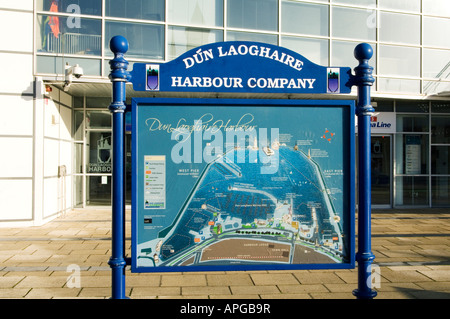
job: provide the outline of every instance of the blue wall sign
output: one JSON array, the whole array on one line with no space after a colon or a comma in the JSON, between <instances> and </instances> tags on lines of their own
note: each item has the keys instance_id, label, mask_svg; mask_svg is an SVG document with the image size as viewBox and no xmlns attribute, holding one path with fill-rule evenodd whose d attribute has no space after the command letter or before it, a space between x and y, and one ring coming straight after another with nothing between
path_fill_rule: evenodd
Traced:
<instances>
[{"instance_id":1,"label":"blue wall sign","mask_svg":"<svg viewBox=\"0 0 450 319\"><path fill-rule=\"evenodd\" d=\"M137 91L172 91L195 92L272 93L304 93L308 94L329 93L350 93L351 89L350 84L351 69L347 67L325 67L313 63L298 53L285 48L263 43L251 42L234 41L208 44L189 51L172 61L162 64L134 63L132 74L133 89Z\"/></svg>"}]
</instances>

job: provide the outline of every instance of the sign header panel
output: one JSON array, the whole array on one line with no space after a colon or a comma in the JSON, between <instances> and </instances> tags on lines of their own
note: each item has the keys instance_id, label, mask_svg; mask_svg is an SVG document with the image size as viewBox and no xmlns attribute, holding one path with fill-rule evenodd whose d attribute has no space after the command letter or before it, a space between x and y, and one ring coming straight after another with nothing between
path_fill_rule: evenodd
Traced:
<instances>
[{"instance_id":1,"label":"sign header panel","mask_svg":"<svg viewBox=\"0 0 450 319\"><path fill-rule=\"evenodd\" d=\"M354 268L354 101L317 101L226 99L158 99L132 99L132 177L132 212L132 272L275 269Z\"/></svg>"},{"instance_id":2,"label":"sign header panel","mask_svg":"<svg viewBox=\"0 0 450 319\"><path fill-rule=\"evenodd\" d=\"M351 89L350 84L351 69L347 67L327 67L318 65L310 61L301 55L289 49L264 43L239 41L231 41L208 44L191 50L172 61L162 64L134 63L132 74L133 89L137 91L172 91L195 92L270 93L298 93L311 94L334 93L350 93Z\"/></svg>"}]
</instances>

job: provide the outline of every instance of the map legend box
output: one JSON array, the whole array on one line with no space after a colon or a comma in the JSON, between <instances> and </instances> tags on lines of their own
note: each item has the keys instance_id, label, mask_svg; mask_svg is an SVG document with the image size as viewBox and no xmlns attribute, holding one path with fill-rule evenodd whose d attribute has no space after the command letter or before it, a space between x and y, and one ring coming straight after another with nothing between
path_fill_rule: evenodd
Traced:
<instances>
[{"instance_id":1,"label":"map legend box","mask_svg":"<svg viewBox=\"0 0 450 319\"><path fill-rule=\"evenodd\" d=\"M166 160L164 155L160 156L149 156L145 155L144 158L144 199L144 209L164 209L166 200L166 187L165 183L166 173Z\"/></svg>"}]
</instances>

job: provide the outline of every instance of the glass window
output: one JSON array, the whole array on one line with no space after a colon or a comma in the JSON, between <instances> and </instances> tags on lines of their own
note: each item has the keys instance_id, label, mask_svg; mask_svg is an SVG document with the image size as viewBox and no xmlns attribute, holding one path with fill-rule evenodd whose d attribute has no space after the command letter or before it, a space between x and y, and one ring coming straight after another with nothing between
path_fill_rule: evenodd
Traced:
<instances>
[{"instance_id":1,"label":"glass window","mask_svg":"<svg viewBox=\"0 0 450 319\"><path fill-rule=\"evenodd\" d=\"M111 98L93 97L86 97L86 107L89 108L107 108L110 106L111 102Z\"/></svg>"},{"instance_id":2,"label":"glass window","mask_svg":"<svg viewBox=\"0 0 450 319\"><path fill-rule=\"evenodd\" d=\"M83 124L84 118L84 112L82 111L74 111L74 127L73 125L74 133L74 140L78 141L82 141L83 140L84 132L84 128Z\"/></svg>"},{"instance_id":3,"label":"glass window","mask_svg":"<svg viewBox=\"0 0 450 319\"><path fill-rule=\"evenodd\" d=\"M302 55L311 61L317 64L322 65L328 65L328 40L322 39L299 38L297 37L282 37L281 41L281 45L298 53Z\"/></svg>"},{"instance_id":4,"label":"glass window","mask_svg":"<svg viewBox=\"0 0 450 319\"><path fill-rule=\"evenodd\" d=\"M105 128L111 128L111 115L110 111L87 111L86 114L86 128L90 129Z\"/></svg>"},{"instance_id":5,"label":"glass window","mask_svg":"<svg viewBox=\"0 0 450 319\"><path fill-rule=\"evenodd\" d=\"M432 177L432 206L435 207L448 207L450 202L450 177L447 177L444 176L440 177Z\"/></svg>"},{"instance_id":6,"label":"glass window","mask_svg":"<svg viewBox=\"0 0 450 319\"><path fill-rule=\"evenodd\" d=\"M427 49L423 48L423 76L430 78L440 78L445 79L450 76L450 50L441 50Z\"/></svg>"},{"instance_id":7,"label":"glass window","mask_svg":"<svg viewBox=\"0 0 450 319\"><path fill-rule=\"evenodd\" d=\"M383 78L379 77L376 82L378 92L406 93L420 94L421 90L421 84L420 80L399 79L391 78Z\"/></svg>"},{"instance_id":8,"label":"glass window","mask_svg":"<svg viewBox=\"0 0 450 319\"><path fill-rule=\"evenodd\" d=\"M450 144L450 116L432 116L431 121L431 142L437 144Z\"/></svg>"},{"instance_id":9,"label":"glass window","mask_svg":"<svg viewBox=\"0 0 450 319\"><path fill-rule=\"evenodd\" d=\"M428 132L429 128L428 121L428 116L426 115L397 115L397 121L396 119L397 127L397 132Z\"/></svg>"},{"instance_id":10,"label":"glass window","mask_svg":"<svg viewBox=\"0 0 450 319\"><path fill-rule=\"evenodd\" d=\"M396 170L396 174L415 175L428 174L428 158L429 142L428 144L429 134L395 134L396 142L396 158L395 162Z\"/></svg>"},{"instance_id":11,"label":"glass window","mask_svg":"<svg viewBox=\"0 0 450 319\"><path fill-rule=\"evenodd\" d=\"M86 172L94 174L111 173L111 159L112 155L111 148L111 131L105 131L101 132L97 131L86 131L86 142L87 148L86 157L87 167Z\"/></svg>"},{"instance_id":12,"label":"glass window","mask_svg":"<svg viewBox=\"0 0 450 319\"><path fill-rule=\"evenodd\" d=\"M332 14L333 24L332 22L333 36L336 37L349 38L361 40L375 40L376 36L376 11L374 10L357 9L340 7L333 7Z\"/></svg>"},{"instance_id":13,"label":"glass window","mask_svg":"<svg viewBox=\"0 0 450 319\"><path fill-rule=\"evenodd\" d=\"M168 37L168 59L170 60L174 59L189 50L205 44L223 41L223 32L220 30L215 30L195 28L181 27L170 27Z\"/></svg>"},{"instance_id":14,"label":"glass window","mask_svg":"<svg viewBox=\"0 0 450 319\"><path fill-rule=\"evenodd\" d=\"M396 103L396 110L397 112L420 113L428 113L429 111L429 102L427 101L404 100L397 100Z\"/></svg>"},{"instance_id":15,"label":"glass window","mask_svg":"<svg viewBox=\"0 0 450 319\"><path fill-rule=\"evenodd\" d=\"M379 0L379 8L384 9L403 10L407 11L420 12L420 0Z\"/></svg>"},{"instance_id":16,"label":"glass window","mask_svg":"<svg viewBox=\"0 0 450 319\"><path fill-rule=\"evenodd\" d=\"M283 1L282 4L282 19L281 17L282 24L281 28L283 32L302 34L325 36L328 36L328 28L329 30L328 21L329 21L328 12L329 7L326 5L309 4L290 1Z\"/></svg>"},{"instance_id":17,"label":"glass window","mask_svg":"<svg viewBox=\"0 0 450 319\"><path fill-rule=\"evenodd\" d=\"M429 205L429 195L428 191L429 187L428 182L428 177L416 176L397 176L396 179L396 195L395 204L399 206L422 206Z\"/></svg>"},{"instance_id":18,"label":"glass window","mask_svg":"<svg viewBox=\"0 0 450 319\"><path fill-rule=\"evenodd\" d=\"M432 146L431 149L431 173L433 174L437 174L450 175L450 146Z\"/></svg>"},{"instance_id":19,"label":"glass window","mask_svg":"<svg viewBox=\"0 0 450 319\"><path fill-rule=\"evenodd\" d=\"M420 67L421 63L420 56L420 48L401 47L397 46L384 45L380 45L379 52L379 57L380 61L379 66L379 74L385 75L400 76L411 76L420 77Z\"/></svg>"},{"instance_id":20,"label":"glass window","mask_svg":"<svg viewBox=\"0 0 450 319\"><path fill-rule=\"evenodd\" d=\"M80 96L74 96L73 99L73 107L76 108L83 108L84 102L84 98Z\"/></svg>"},{"instance_id":21,"label":"glass window","mask_svg":"<svg viewBox=\"0 0 450 319\"><path fill-rule=\"evenodd\" d=\"M271 44L276 45L278 45L278 37L277 35L261 33L253 32L244 32L232 31L228 31L227 34L227 41L246 41L259 42Z\"/></svg>"},{"instance_id":22,"label":"glass window","mask_svg":"<svg viewBox=\"0 0 450 319\"><path fill-rule=\"evenodd\" d=\"M359 63L354 56L354 52L355 48L360 42L335 41L332 41L332 60L331 62L332 66L340 66L344 67L345 66L353 68L357 66ZM369 65L374 68L373 74L377 73L376 72L376 44L371 44L374 53L372 57L369 61Z\"/></svg>"},{"instance_id":23,"label":"glass window","mask_svg":"<svg viewBox=\"0 0 450 319\"><path fill-rule=\"evenodd\" d=\"M372 205L391 205L391 140L390 136L371 136L371 187L371 197Z\"/></svg>"},{"instance_id":24,"label":"glass window","mask_svg":"<svg viewBox=\"0 0 450 319\"><path fill-rule=\"evenodd\" d=\"M101 5L102 7L102 0L36 0L36 11L47 11L64 13L68 13L90 15L95 15L100 16L102 13Z\"/></svg>"},{"instance_id":25,"label":"glass window","mask_svg":"<svg viewBox=\"0 0 450 319\"><path fill-rule=\"evenodd\" d=\"M73 195L74 205L76 207L82 207L83 203L83 192L82 194L83 188L83 182L84 176L73 176L73 191L74 197Z\"/></svg>"},{"instance_id":26,"label":"glass window","mask_svg":"<svg viewBox=\"0 0 450 319\"><path fill-rule=\"evenodd\" d=\"M420 16L416 15L400 14L385 12L380 12L380 41L387 42L401 43L414 44L420 44Z\"/></svg>"},{"instance_id":27,"label":"glass window","mask_svg":"<svg viewBox=\"0 0 450 319\"><path fill-rule=\"evenodd\" d=\"M187 24L193 24L205 26L223 26L223 0L168 0L168 22L172 23Z\"/></svg>"},{"instance_id":28,"label":"glass window","mask_svg":"<svg viewBox=\"0 0 450 319\"><path fill-rule=\"evenodd\" d=\"M424 81L424 88L423 92L428 95L435 94L446 93L450 91L450 82L432 81Z\"/></svg>"},{"instance_id":29,"label":"glass window","mask_svg":"<svg viewBox=\"0 0 450 319\"><path fill-rule=\"evenodd\" d=\"M431 112L434 113L450 113L450 102L446 101L432 101L431 104Z\"/></svg>"},{"instance_id":30,"label":"glass window","mask_svg":"<svg viewBox=\"0 0 450 319\"><path fill-rule=\"evenodd\" d=\"M71 18L60 16L38 15L37 19L38 27L38 31L36 36L37 48L37 52L43 52L65 54L90 55L101 55L101 20L80 18L80 22L78 28L67 22Z\"/></svg>"},{"instance_id":31,"label":"glass window","mask_svg":"<svg viewBox=\"0 0 450 319\"><path fill-rule=\"evenodd\" d=\"M450 17L450 2L447 0L422 0L422 9L423 13L427 14Z\"/></svg>"},{"instance_id":32,"label":"glass window","mask_svg":"<svg viewBox=\"0 0 450 319\"><path fill-rule=\"evenodd\" d=\"M427 46L431 46L445 48L450 48L450 37L443 35L450 30L450 19L446 18L435 18L423 16L423 44Z\"/></svg>"},{"instance_id":33,"label":"glass window","mask_svg":"<svg viewBox=\"0 0 450 319\"><path fill-rule=\"evenodd\" d=\"M276 31L278 30L278 0L248 0L244 1L240 0L227 0L227 23L228 27L259 30Z\"/></svg>"},{"instance_id":34,"label":"glass window","mask_svg":"<svg viewBox=\"0 0 450 319\"><path fill-rule=\"evenodd\" d=\"M71 67L78 63L83 69L84 75L100 76L101 67L101 63L100 59L93 59L73 58L53 56L37 56L37 73L64 74L64 69L67 62Z\"/></svg>"},{"instance_id":35,"label":"glass window","mask_svg":"<svg viewBox=\"0 0 450 319\"><path fill-rule=\"evenodd\" d=\"M394 112L394 104L392 100L376 100L376 105L373 105L375 109L376 112Z\"/></svg>"},{"instance_id":36,"label":"glass window","mask_svg":"<svg viewBox=\"0 0 450 319\"><path fill-rule=\"evenodd\" d=\"M92 206L102 206L111 205L111 176L104 175L102 176L87 176L86 187L86 201L87 205Z\"/></svg>"},{"instance_id":37,"label":"glass window","mask_svg":"<svg viewBox=\"0 0 450 319\"><path fill-rule=\"evenodd\" d=\"M74 143L75 158L74 159L74 172L77 173L83 173L83 143Z\"/></svg>"},{"instance_id":38,"label":"glass window","mask_svg":"<svg viewBox=\"0 0 450 319\"><path fill-rule=\"evenodd\" d=\"M146 24L120 22L106 21L105 26L105 54L112 55L112 53L109 48L109 43L111 38L116 35L123 35L129 42L129 49L126 54L127 58L136 57L134 58L157 59L164 59L164 25Z\"/></svg>"},{"instance_id":39,"label":"glass window","mask_svg":"<svg viewBox=\"0 0 450 319\"><path fill-rule=\"evenodd\" d=\"M165 13L164 0L154 0L150 1L146 0L105 0L105 14L106 16L123 18L138 19L158 21L164 21L165 17Z\"/></svg>"},{"instance_id":40,"label":"glass window","mask_svg":"<svg viewBox=\"0 0 450 319\"><path fill-rule=\"evenodd\" d=\"M376 4L376 0L334 0L331 2L338 4L346 4L364 6L375 6Z\"/></svg>"}]
</instances>

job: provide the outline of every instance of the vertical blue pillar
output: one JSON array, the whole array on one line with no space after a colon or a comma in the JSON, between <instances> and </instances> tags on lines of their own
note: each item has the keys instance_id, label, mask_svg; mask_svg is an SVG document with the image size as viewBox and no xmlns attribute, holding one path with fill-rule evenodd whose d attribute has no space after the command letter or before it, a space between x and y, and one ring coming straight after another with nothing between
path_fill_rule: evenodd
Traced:
<instances>
[{"instance_id":1,"label":"vertical blue pillar","mask_svg":"<svg viewBox=\"0 0 450 319\"><path fill-rule=\"evenodd\" d=\"M371 105L371 99L370 90L374 80L372 73L373 69L369 64L369 60L373 54L372 47L366 43L361 43L355 47L354 54L355 58L359 61L359 65L355 69L355 74L354 81L358 88L358 100L356 110L356 114L358 117L358 251L356 255L356 260L358 263L358 288L352 292L359 299L372 299L377 295L376 291L372 290L371 273L371 265L375 257L371 251L371 153L371 133L370 118L375 110Z\"/></svg>"},{"instance_id":2,"label":"vertical blue pillar","mask_svg":"<svg viewBox=\"0 0 450 319\"><path fill-rule=\"evenodd\" d=\"M125 150L124 140L125 128L125 106L126 93L125 88L126 82L130 80L130 75L127 69L128 63L124 58L124 54L128 49L128 42L123 36L114 36L110 42L110 48L114 55L114 59L110 60L111 72L109 76L112 83L112 102L109 109L112 114L112 216L112 255L108 263L112 271L112 299L125 299L125 270L126 264L124 247L125 239L124 225L125 223L125 198L124 194L125 158L124 154Z\"/></svg>"}]
</instances>

